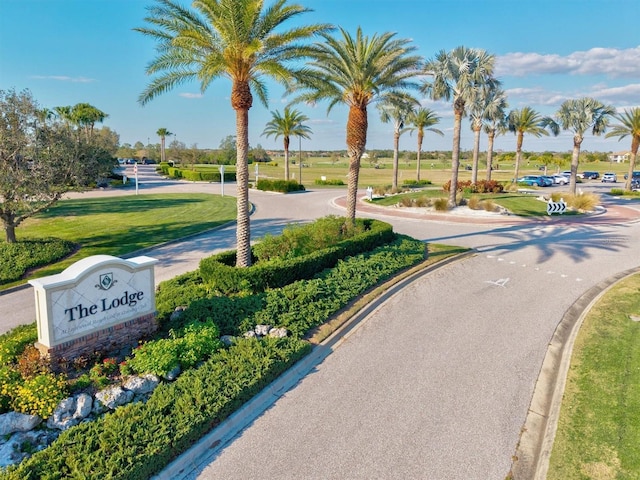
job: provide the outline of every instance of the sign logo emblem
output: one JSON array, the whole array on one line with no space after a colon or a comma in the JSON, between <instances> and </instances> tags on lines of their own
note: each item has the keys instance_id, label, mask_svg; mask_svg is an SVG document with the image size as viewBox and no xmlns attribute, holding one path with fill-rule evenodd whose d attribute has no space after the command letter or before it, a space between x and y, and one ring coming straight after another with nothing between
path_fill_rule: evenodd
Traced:
<instances>
[{"instance_id":1,"label":"sign logo emblem","mask_svg":"<svg viewBox=\"0 0 640 480\"><path fill-rule=\"evenodd\" d=\"M102 290L109 290L117 281L113 279L113 274L114 273L110 272L109 273L101 274L99 277L99 282L96 286L96 288L98 288Z\"/></svg>"}]
</instances>

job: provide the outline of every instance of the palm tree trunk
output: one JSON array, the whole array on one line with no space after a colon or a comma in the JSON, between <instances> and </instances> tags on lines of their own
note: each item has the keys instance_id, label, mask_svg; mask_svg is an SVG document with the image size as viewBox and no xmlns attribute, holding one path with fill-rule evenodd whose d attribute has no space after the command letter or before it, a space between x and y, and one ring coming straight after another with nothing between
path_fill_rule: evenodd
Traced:
<instances>
[{"instance_id":1,"label":"palm tree trunk","mask_svg":"<svg viewBox=\"0 0 640 480\"><path fill-rule=\"evenodd\" d=\"M452 164L451 187L449 194L448 204L450 208L454 208L457 204L457 192L459 161L461 126L461 121L464 110L464 102L457 100L454 103L454 130L452 152Z\"/></svg>"},{"instance_id":2,"label":"palm tree trunk","mask_svg":"<svg viewBox=\"0 0 640 480\"><path fill-rule=\"evenodd\" d=\"M393 164L393 168L392 189L393 193L397 193L398 189L398 180L399 158L399 142L400 134L397 130L394 134L394 141Z\"/></svg>"},{"instance_id":3,"label":"palm tree trunk","mask_svg":"<svg viewBox=\"0 0 640 480\"><path fill-rule=\"evenodd\" d=\"M640 140L636 137L632 137L631 154L628 173L627 178L625 185L625 189L631 191L631 183L633 176L633 172L635 168L637 158L637 154L640 144Z\"/></svg>"},{"instance_id":4,"label":"palm tree trunk","mask_svg":"<svg viewBox=\"0 0 640 480\"><path fill-rule=\"evenodd\" d=\"M474 148L473 152L472 173L472 184L476 184L478 177L479 156L480 138L480 128L474 128Z\"/></svg>"},{"instance_id":5,"label":"palm tree trunk","mask_svg":"<svg viewBox=\"0 0 640 480\"><path fill-rule=\"evenodd\" d=\"M161 136L161 162L165 162L166 161L165 152L165 136Z\"/></svg>"},{"instance_id":6,"label":"palm tree trunk","mask_svg":"<svg viewBox=\"0 0 640 480\"><path fill-rule=\"evenodd\" d=\"M236 112L236 146L237 150L236 169L237 195L237 222L236 237L237 241L236 262L236 267L247 267L251 265L250 231L248 182L249 178L248 159L249 142L248 137L248 113L252 103L252 97L248 82L234 82L232 89L232 96L231 100L232 106Z\"/></svg>"},{"instance_id":7,"label":"palm tree trunk","mask_svg":"<svg viewBox=\"0 0 640 480\"><path fill-rule=\"evenodd\" d=\"M522 152L522 148L524 133L518 131L517 136L516 160L515 163L514 176L513 183L517 183L518 178Z\"/></svg>"},{"instance_id":8,"label":"palm tree trunk","mask_svg":"<svg viewBox=\"0 0 640 480\"><path fill-rule=\"evenodd\" d=\"M421 164L421 151L423 139L424 134L420 131L418 131L418 140L417 155L417 159L416 176L418 183L420 182Z\"/></svg>"},{"instance_id":9,"label":"palm tree trunk","mask_svg":"<svg viewBox=\"0 0 640 480\"><path fill-rule=\"evenodd\" d=\"M486 181L491 181L492 168L493 146L494 144L495 132L491 131L488 135L487 159Z\"/></svg>"},{"instance_id":10,"label":"palm tree trunk","mask_svg":"<svg viewBox=\"0 0 640 480\"><path fill-rule=\"evenodd\" d=\"M574 137L574 145L572 154L571 167L571 173L569 187L569 191L574 195L576 194L577 184L577 173L579 161L580 148L583 138L579 135L575 134Z\"/></svg>"},{"instance_id":11,"label":"palm tree trunk","mask_svg":"<svg viewBox=\"0 0 640 480\"><path fill-rule=\"evenodd\" d=\"M368 124L367 113L367 109L366 104L359 106L350 106L347 124L347 131L346 140L349 159L348 187L347 198L347 208L346 215L347 221L351 226L355 225L357 197L358 181L360 165L360 161L365 149Z\"/></svg>"},{"instance_id":12,"label":"palm tree trunk","mask_svg":"<svg viewBox=\"0 0 640 480\"><path fill-rule=\"evenodd\" d=\"M289 166L289 151L290 139L288 136L284 136L284 156L285 154L284 163L285 163L284 168L285 181L288 181L290 177Z\"/></svg>"}]
</instances>

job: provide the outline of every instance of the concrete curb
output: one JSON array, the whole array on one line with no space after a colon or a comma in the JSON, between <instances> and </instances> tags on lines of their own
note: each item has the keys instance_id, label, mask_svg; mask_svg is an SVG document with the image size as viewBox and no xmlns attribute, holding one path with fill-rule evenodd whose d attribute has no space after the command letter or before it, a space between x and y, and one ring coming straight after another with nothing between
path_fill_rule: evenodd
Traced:
<instances>
[{"instance_id":1,"label":"concrete curb","mask_svg":"<svg viewBox=\"0 0 640 480\"><path fill-rule=\"evenodd\" d=\"M567 311L558 325L549 345L535 387L531 402L514 457L511 472L513 480L546 480L550 458L556 433L567 376L570 365L574 343L584 319L594 304L610 289L621 280L639 272L640 267L624 271L597 284L584 293Z\"/></svg>"},{"instance_id":2,"label":"concrete curb","mask_svg":"<svg viewBox=\"0 0 640 480\"><path fill-rule=\"evenodd\" d=\"M299 361L200 440L195 445L178 457L161 472L152 478L156 480L186 480L214 460L218 453L242 431L306 376L329 355L345 341L374 313L386 302L411 282L437 269L475 254L475 251L471 250L430 265L396 282L392 279L386 283L392 285L379 296L359 310L339 328L320 344L313 347L311 353Z\"/></svg>"}]
</instances>

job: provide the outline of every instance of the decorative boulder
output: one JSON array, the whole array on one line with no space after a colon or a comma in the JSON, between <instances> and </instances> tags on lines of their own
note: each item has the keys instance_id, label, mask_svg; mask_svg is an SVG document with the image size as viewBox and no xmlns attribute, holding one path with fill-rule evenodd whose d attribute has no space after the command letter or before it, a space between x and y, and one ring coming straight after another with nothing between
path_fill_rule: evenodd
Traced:
<instances>
[{"instance_id":1,"label":"decorative boulder","mask_svg":"<svg viewBox=\"0 0 640 480\"><path fill-rule=\"evenodd\" d=\"M256 325L254 330L257 336L264 336L268 335L269 331L270 331L271 327L270 325Z\"/></svg>"},{"instance_id":2,"label":"decorative boulder","mask_svg":"<svg viewBox=\"0 0 640 480\"><path fill-rule=\"evenodd\" d=\"M59 403L51 417L47 421L47 427L54 429L65 430L78 424L91 413L93 398L89 395L85 393L75 396L66 398Z\"/></svg>"},{"instance_id":3,"label":"decorative boulder","mask_svg":"<svg viewBox=\"0 0 640 480\"><path fill-rule=\"evenodd\" d=\"M172 322L178 320L182 315L184 311L188 307L184 306L178 306L178 308L177 306L172 314L171 313L170 320Z\"/></svg>"},{"instance_id":4,"label":"decorative boulder","mask_svg":"<svg viewBox=\"0 0 640 480\"><path fill-rule=\"evenodd\" d=\"M119 386L113 386L96 393L93 408L94 412L103 412L104 408L112 410L119 406L129 403L133 400L134 392L126 390Z\"/></svg>"},{"instance_id":5,"label":"decorative boulder","mask_svg":"<svg viewBox=\"0 0 640 480\"><path fill-rule=\"evenodd\" d=\"M234 340L234 337L230 335L225 335L220 338L220 339L222 343L226 346L231 346Z\"/></svg>"},{"instance_id":6,"label":"decorative boulder","mask_svg":"<svg viewBox=\"0 0 640 480\"><path fill-rule=\"evenodd\" d=\"M142 376L132 376L123 384L123 388L133 392L137 395L150 393L159 385L160 379L156 376L151 374L147 374Z\"/></svg>"},{"instance_id":7,"label":"decorative boulder","mask_svg":"<svg viewBox=\"0 0 640 480\"><path fill-rule=\"evenodd\" d=\"M173 381L180 375L181 371L181 367L178 365L162 377L167 381Z\"/></svg>"},{"instance_id":8,"label":"decorative boulder","mask_svg":"<svg viewBox=\"0 0 640 480\"><path fill-rule=\"evenodd\" d=\"M16 432L25 432L33 429L42 422L42 418L36 415L31 415L14 412L10 412L0 415L0 436L7 435Z\"/></svg>"},{"instance_id":9,"label":"decorative boulder","mask_svg":"<svg viewBox=\"0 0 640 480\"><path fill-rule=\"evenodd\" d=\"M246 332L242 335L246 338L254 338L257 336L255 331L254 330L250 330Z\"/></svg>"},{"instance_id":10,"label":"decorative boulder","mask_svg":"<svg viewBox=\"0 0 640 480\"><path fill-rule=\"evenodd\" d=\"M269 337L282 338L287 337L288 335L288 330L285 328L273 328L269 331L268 335Z\"/></svg>"}]
</instances>

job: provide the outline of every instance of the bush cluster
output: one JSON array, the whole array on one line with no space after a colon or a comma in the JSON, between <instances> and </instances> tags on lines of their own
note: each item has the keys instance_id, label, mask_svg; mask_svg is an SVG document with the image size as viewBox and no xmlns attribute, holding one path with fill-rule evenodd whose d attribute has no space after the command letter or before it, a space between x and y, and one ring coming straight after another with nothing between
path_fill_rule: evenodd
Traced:
<instances>
[{"instance_id":1,"label":"bush cluster","mask_svg":"<svg viewBox=\"0 0 640 480\"><path fill-rule=\"evenodd\" d=\"M203 172L192 170L177 168L166 162L161 162L156 169L163 174L172 178L188 180L189 181L196 181L221 182L221 174L217 171L211 171ZM232 181L230 182L236 181L236 172L232 171L223 173L225 182Z\"/></svg>"},{"instance_id":2,"label":"bush cluster","mask_svg":"<svg viewBox=\"0 0 640 480\"><path fill-rule=\"evenodd\" d=\"M42 239L26 239L13 243L0 242L0 284L4 284L21 279L25 274L30 269L56 262L70 254L75 250L76 246L73 242L57 238L44 238Z\"/></svg>"},{"instance_id":3,"label":"bush cluster","mask_svg":"<svg viewBox=\"0 0 640 480\"><path fill-rule=\"evenodd\" d=\"M419 180L409 179L404 179L403 182L403 187L412 188L417 188L429 185L433 184L430 180L424 179Z\"/></svg>"},{"instance_id":4,"label":"bush cluster","mask_svg":"<svg viewBox=\"0 0 640 480\"><path fill-rule=\"evenodd\" d=\"M474 193L502 193L504 190L504 185L498 181L492 180L480 180L476 183L472 183L469 179L464 181L458 181L457 186L457 192ZM449 179L443 186L443 190L448 193L451 189L451 182Z\"/></svg>"},{"instance_id":5,"label":"bush cluster","mask_svg":"<svg viewBox=\"0 0 640 480\"><path fill-rule=\"evenodd\" d=\"M253 250L253 256L258 258L251 268L240 269L234 268L235 254L227 253L206 258L200 262L200 273L205 283L221 293L228 294L244 291L255 293L271 288L281 287L295 280L309 278L324 269L334 266L340 259L366 251L389 242L395 238L392 227L384 222L366 219L358 219L357 227L351 235L345 225L345 220L337 218L322 220L310 226L298 227L307 235L296 235L297 228L289 229L290 235L283 235L283 240L268 237L263 245L258 244ZM334 245L329 247L322 243L325 241ZM338 231L332 230L330 226L337 227Z\"/></svg>"},{"instance_id":6,"label":"bush cluster","mask_svg":"<svg viewBox=\"0 0 640 480\"><path fill-rule=\"evenodd\" d=\"M317 179L313 182L317 185L324 185L341 186L345 185L344 181L340 179L324 179L326 180L321 179Z\"/></svg>"},{"instance_id":7,"label":"bush cluster","mask_svg":"<svg viewBox=\"0 0 640 480\"><path fill-rule=\"evenodd\" d=\"M304 191L305 189L304 185L300 184L294 180L281 180L259 179L256 186L257 189L263 191L272 191L284 193L295 192L300 191Z\"/></svg>"}]
</instances>

